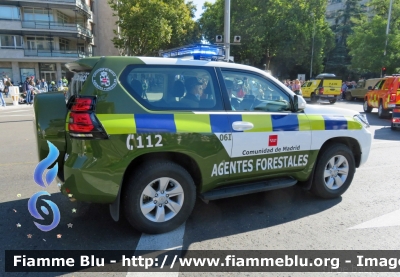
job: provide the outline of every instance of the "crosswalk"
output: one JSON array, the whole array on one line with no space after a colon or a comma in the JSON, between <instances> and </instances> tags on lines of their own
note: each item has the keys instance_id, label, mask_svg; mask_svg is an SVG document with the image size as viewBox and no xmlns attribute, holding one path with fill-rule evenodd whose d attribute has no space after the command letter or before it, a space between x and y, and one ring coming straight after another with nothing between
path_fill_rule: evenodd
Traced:
<instances>
[{"instance_id":1,"label":"crosswalk","mask_svg":"<svg viewBox=\"0 0 400 277\"><path fill-rule=\"evenodd\" d=\"M0 107L0 120L3 121L7 119L25 117L29 117L33 118L34 115L33 106L23 105L17 105L19 106L14 106Z\"/></svg>"}]
</instances>

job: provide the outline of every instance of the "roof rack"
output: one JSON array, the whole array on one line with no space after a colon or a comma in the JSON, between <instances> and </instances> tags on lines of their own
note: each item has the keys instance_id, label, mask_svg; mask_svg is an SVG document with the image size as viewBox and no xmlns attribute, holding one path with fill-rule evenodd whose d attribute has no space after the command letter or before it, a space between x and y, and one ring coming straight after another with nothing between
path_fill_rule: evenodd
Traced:
<instances>
[{"instance_id":1,"label":"roof rack","mask_svg":"<svg viewBox=\"0 0 400 277\"><path fill-rule=\"evenodd\" d=\"M167 50L160 50L159 53L160 57L169 58L185 58L197 60L224 60L224 47L210 44L193 44L180 47Z\"/></svg>"}]
</instances>

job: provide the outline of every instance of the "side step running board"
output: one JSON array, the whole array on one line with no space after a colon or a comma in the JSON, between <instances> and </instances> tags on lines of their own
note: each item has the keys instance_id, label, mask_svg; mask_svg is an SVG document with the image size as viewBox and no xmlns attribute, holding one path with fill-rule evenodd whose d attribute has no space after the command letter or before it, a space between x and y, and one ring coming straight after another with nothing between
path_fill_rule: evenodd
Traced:
<instances>
[{"instance_id":1,"label":"side step running board","mask_svg":"<svg viewBox=\"0 0 400 277\"><path fill-rule=\"evenodd\" d=\"M220 199L249 194L266 191L289 187L295 185L298 181L291 178L279 178L281 179L276 179L259 182L255 183L235 185L223 187L224 188L219 188L200 194L200 198L206 201Z\"/></svg>"}]
</instances>

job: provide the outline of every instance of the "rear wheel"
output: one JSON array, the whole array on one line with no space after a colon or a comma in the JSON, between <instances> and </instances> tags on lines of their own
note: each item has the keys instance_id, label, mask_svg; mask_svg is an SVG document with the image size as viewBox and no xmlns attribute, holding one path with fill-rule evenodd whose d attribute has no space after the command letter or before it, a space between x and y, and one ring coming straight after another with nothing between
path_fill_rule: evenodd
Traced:
<instances>
[{"instance_id":1,"label":"rear wheel","mask_svg":"<svg viewBox=\"0 0 400 277\"><path fill-rule=\"evenodd\" d=\"M184 168L177 164L168 161L146 164L133 174L130 177L124 185L127 187L123 194L125 215L128 221L133 227L139 231L152 234L164 233L175 229L184 223L192 212L196 198L196 190L194 182L190 175Z\"/></svg>"},{"instance_id":2,"label":"rear wheel","mask_svg":"<svg viewBox=\"0 0 400 277\"><path fill-rule=\"evenodd\" d=\"M394 124L392 121L391 126L391 130L396 131L396 130L400 130L400 128L394 126Z\"/></svg>"},{"instance_id":3,"label":"rear wheel","mask_svg":"<svg viewBox=\"0 0 400 277\"><path fill-rule=\"evenodd\" d=\"M355 172L355 163L353 155L349 148L345 144L336 143L325 148L318 159L315 170L313 184L311 188L311 192L320 197L325 198L335 198L340 196L347 190L351 183Z\"/></svg>"},{"instance_id":4,"label":"rear wheel","mask_svg":"<svg viewBox=\"0 0 400 277\"><path fill-rule=\"evenodd\" d=\"M379 119L380 118L384 118L388 117L389 113L389 111L385 109L384 108L381 100L379 103L378 112Z\"/></svg>"},{"instance_id":5,"label":"rear wheel","mask_svg":"<svg viewBox=\"0 0 400 277\"><path fill-rule=\"evenodd\" d=\"M310 99L311 99L311 103L316 103L318 99L315 93L312 93Z\"/></svg>"},{"instance_id":6,"label":"rear wheel","mask_svg":"<svg viewBox=\"0 0 400 277\"><path fill-rule=\"evenodd\" d=\"M364 112L369 113L371 113L372 109L373 108L368 105L368 101L366 100L365 99L363 106L363 108Z\"/></svg>"}]
</instances>

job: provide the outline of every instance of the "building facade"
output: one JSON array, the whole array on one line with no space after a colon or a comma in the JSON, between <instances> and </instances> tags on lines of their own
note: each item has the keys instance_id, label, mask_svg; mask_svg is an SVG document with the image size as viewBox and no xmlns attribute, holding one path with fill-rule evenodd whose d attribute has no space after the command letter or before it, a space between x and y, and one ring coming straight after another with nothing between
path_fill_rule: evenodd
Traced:
<instances>
[{"instance_id":1,"label":"building facade","mask_svg":"<svg viewBox=\"0 0 400 277\"><path fill-rule=\"evenodd\" d=\"M56 81L63 76L69 75L64 64L80 58L96 55L119 55L111 41L113 36L112 29L99 31L100 36L110 31L106 38L96 37L97 28L104 24L95 11L107 14L108 19L112 19L112 11L105 0L96 1L84 0L9 0L5 1L0 0L0 77L6 75L12 79L14 83L23 82L27 76L36 76L36 78L44 78L47 82ZM97 51L95 42L101 43L102 41L107 45L98 50L107 49L104 53ZM95 18L100 21L97 26Z\"/></svg>"},{"instance_id":2,"label":"building facade","mask_svg":"<svg viewBox=\"0 0 400 277\"><path fill-rule=\"evenodd\" d=\"M326 17L326 19L330 26L334 25L335 24L335 20L339 14L345 7L346 0L327 0ZM362 0L359 2L362 12L370 14L370 8L365 5L370 1L368 0Z\"/></svg>"}]
</instances>

